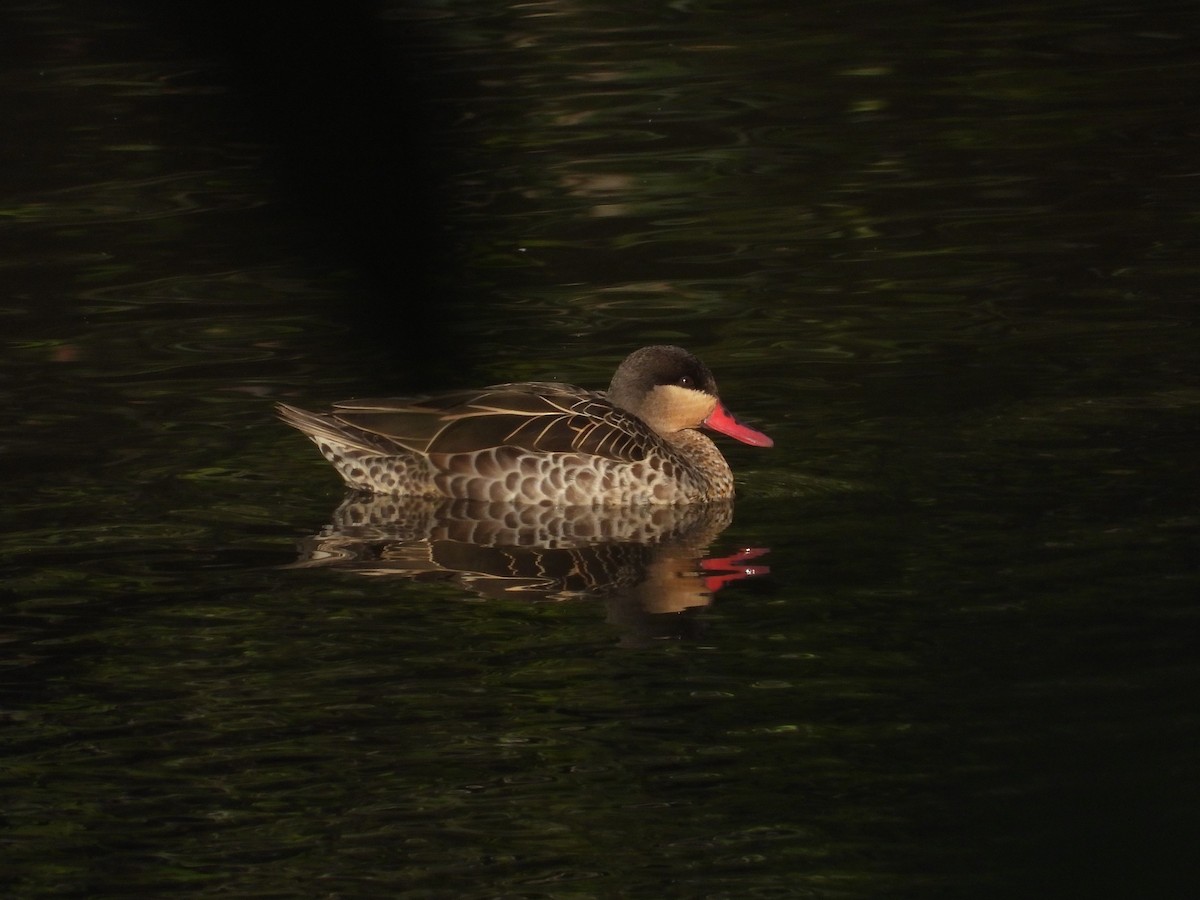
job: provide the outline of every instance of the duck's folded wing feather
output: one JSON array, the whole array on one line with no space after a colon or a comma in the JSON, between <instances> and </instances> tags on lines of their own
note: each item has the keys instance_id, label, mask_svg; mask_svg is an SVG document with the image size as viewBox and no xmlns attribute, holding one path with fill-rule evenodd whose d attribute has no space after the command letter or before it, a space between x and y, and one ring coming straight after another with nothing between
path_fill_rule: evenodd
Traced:
<instances>
[{"instance_id":1,"label":"duck's folded wing feather","mask_svg":"<svg viewBox=\"0 0 1200 900\"><path fill-rule=\"evenodd\" d=\"M630 462L644 458L651 436L641 420L615 407L601 395L554 383L513 384L422 398L394 398L338 403L331 416L348 427L378 436L420 454L469 453L506 445L533 452L580 452Z\"/></svg>"}]
</instances>

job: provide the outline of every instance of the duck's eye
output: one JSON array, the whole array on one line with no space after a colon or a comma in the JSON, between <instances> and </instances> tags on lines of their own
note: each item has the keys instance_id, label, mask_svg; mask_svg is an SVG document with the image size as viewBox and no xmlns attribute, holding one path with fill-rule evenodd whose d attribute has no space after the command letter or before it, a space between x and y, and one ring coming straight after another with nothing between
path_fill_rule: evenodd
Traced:
<instances>
[{"instance_id":1,"label":"duck's eye","mask_svg":"<svg viewBox=\"0 0 1200 900\"><path fill-rule=\"evenodd\" d=\"M685 388L695 388L695 381L693 377L689 375L684 375L679 377L676 383L679 386Z\"/></svg>"}]
</instances>

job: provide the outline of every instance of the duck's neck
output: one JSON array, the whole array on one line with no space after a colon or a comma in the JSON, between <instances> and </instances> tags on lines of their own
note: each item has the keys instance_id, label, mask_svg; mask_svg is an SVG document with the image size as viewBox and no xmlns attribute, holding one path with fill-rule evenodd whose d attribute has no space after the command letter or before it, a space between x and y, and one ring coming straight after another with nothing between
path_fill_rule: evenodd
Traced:
<instances>
[{"instance_id":1,"label":"duck's neck","mask_svg":"<svg viewBox=\"0 0 1200 900\"><path fill-rule=\"evenodd\" d=\"M686 429L673 433L667 440L677 450L685 465L685 471L680 473L680 481L691 482L688 487L703 499L727 499L733 497L733 474L727 462L714 442L706 435L696 429Z\"/></svg>"}]
</instances>

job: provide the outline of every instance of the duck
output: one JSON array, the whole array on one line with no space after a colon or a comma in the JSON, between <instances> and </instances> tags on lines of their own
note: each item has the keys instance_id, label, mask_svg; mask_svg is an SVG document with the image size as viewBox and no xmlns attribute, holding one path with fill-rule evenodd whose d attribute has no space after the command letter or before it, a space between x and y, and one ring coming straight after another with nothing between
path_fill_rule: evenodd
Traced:
<instances>
[{"instance_id":1,"label":"duck","mask_svg":"<svg viewBox=\"0 0 1200 900\"><path fill-rule=\"evenodd\" d=\"M695 355L678 346L658 345L637 349L619 364L605 392L554 382L509 383L418 397L343 401L321 414L279 402L277 416L312 440L351 490L378 494L524 504L621 507L723 501L734 497L734 479L727 460L703 428L755 447L773 447L773 439L736 419L721 401L713 374Z\"/></svg>"}]
</instances>

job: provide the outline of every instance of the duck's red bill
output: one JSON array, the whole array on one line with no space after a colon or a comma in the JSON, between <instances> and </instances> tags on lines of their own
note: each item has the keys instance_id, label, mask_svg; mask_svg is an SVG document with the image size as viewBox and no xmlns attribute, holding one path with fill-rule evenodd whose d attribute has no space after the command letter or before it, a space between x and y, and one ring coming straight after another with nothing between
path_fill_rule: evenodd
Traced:
<instances>
[{"instance_id":1,"label":"duck's red bill","mask_svg":"<svg viewBox=\"0 0 1200 900\"><path fill-rule=\"evenodd\" d=\"M773 440L768 436L737 421L722 404L718 403L711 414L704 421L702 425L747 444L760 447L773 447Z\"/></svg>"}]
</instances>

